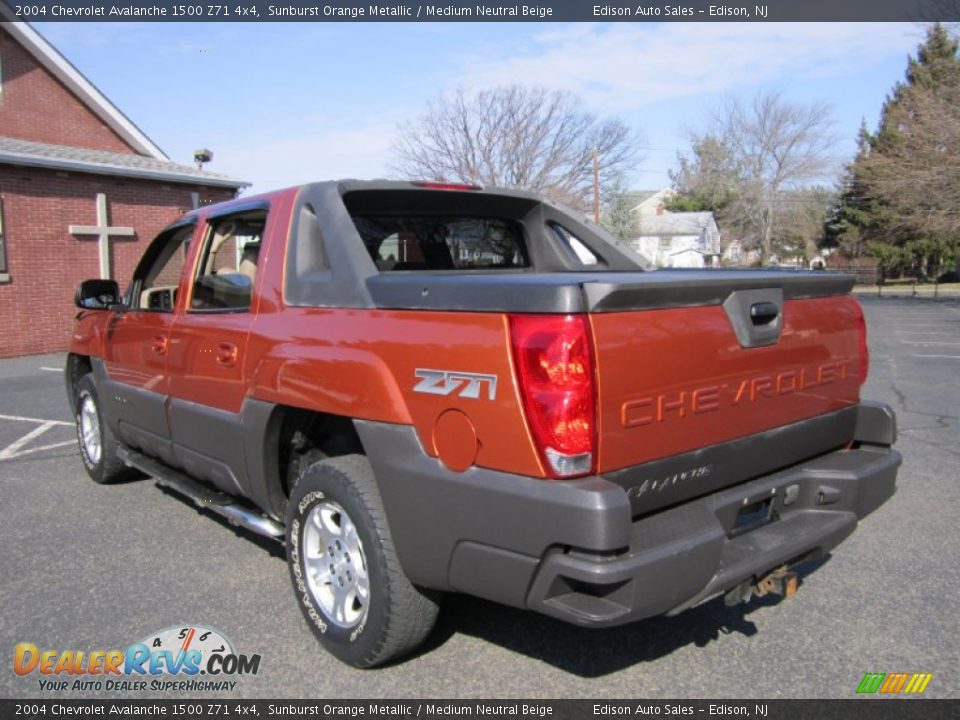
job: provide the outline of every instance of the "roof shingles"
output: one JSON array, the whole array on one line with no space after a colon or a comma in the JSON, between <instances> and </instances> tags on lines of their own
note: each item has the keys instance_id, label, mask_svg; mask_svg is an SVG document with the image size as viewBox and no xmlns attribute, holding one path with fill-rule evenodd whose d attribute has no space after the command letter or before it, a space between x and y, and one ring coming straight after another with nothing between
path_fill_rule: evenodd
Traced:
<instances>
[{"instance_id":1,"label":"roof shingles","mask_svg":"<svg viewBox=\"0 0 960 720\"><path fill-rule=\"evenodd\" d=\"M661 215L652 215L639 217L640 235L645 236L658 236L698 235L706 229L713 220L713 214L709 212L682 212L680 213L665 213Z\"/></svg>"},{"instance_id":2,"label":"roof shingles","mask_svg":"<svg viewBox=\"0 0 960 720\"><path fill-rule=\"evenodd\" d=\"M145 178L192 184L238 188L248 186L246 182L223 175L200 170L193 167L142 155L118 153L36 142L0 136L0 163L62 169L93 173Z\"/></svg>"}]
</instances>

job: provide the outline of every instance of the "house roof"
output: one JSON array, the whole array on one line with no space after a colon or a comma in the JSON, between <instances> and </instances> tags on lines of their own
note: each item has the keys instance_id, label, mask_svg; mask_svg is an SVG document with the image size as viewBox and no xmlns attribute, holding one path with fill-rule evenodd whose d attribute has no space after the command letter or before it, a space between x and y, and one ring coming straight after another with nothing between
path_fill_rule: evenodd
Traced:
<instances>
[{"instance_id":1,"label":"house roof","mask_svg":"<svg viewBox=\"0 0 960 720\"><path fill-rule=\"evenodd\" d=\"M0 18L4 29L49 72L110 128L136 151L159 160L168 160L168 156L57 50L26 22L14 21L15 17L5 3L0 2Z\"/></svg>"},{"instance_id":2,"label":"house roof","mask_svg":"<svg viewBox=\"0 0 960 720\"><path fill-rule=\"evenodd\" d=\"M715 220L712 212L679 212L677 213L665 213L658 215L645 215L638 217L638 222L641 236L658 236L699 235L712 224L715 226Z\"/></svg>"},{"instance_id":3,"label":"house roof","mask_svg":"<svg viewBox=\"0 0 960 720\"><path fill-rule=\"evenodd\" d=\"M658 205L661 205L674 196L677 192L670 187L657 190L629 191L626 195L634 212L639 212L645 214L655 212ZM649 207L644 208L645 204ZM655 203L652 201L660 201Z\"/></svg>"},{"instance_id":4,"label":"house roof","mask_svg":"<svg viewBox=\"0 0 960 720\"><path fill-rule=\"evenodd\" d=\"M625 193L625 197L629 199L631 206L635 207L650 199L662 191L658 190L645 190L641 191L630 191Z\"/></svg>"},{"instance_id":5,"label":"house roof","mask_svg":"<svg viewBox=\"0 0 960 720\"><path fill-rule=\"evenodd\" d=\"M180 183L237 188L250 186L247 182L162 159L140 155L104 151L35 142L0 136L0 163L36 167L41 167L78 172L148 179Z\"/></svg>"}]
</instances>

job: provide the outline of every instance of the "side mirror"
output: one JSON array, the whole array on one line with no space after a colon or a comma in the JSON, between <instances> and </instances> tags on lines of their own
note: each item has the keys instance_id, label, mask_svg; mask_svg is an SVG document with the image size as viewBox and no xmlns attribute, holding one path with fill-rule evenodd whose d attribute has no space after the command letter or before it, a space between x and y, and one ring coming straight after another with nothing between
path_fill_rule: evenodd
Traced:
<instances>
[{"instance_id":1,"label":"side mirror","mask_svg":"<svg viewBox=\"0 0 960 720\"><path fill-rule=\"evenodd\" d=\"M118 284L115 280L99 279L91 279L80 282L75 295L75 303L77 307L84 309L108 309L113 306L121 304L121 297Z\"/></svg>"}]
</instances>

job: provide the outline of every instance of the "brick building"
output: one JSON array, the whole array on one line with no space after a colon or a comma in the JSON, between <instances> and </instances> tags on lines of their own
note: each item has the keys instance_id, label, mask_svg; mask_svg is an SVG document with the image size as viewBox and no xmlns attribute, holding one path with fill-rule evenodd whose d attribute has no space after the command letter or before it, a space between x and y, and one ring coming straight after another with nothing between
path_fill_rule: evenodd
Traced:
<instances>
[{"instance_id":1,"label":"brick building","mask_svg":"<svg viewBox=\"0 0 960 720\"><path fill-rule=\"evenodd\" d=\"M0 357L65 350L74 318L73 294L78 283L85 278L112 277L124 288L146 244L168 223L193 206L232 198L247 183L173 162L29 24L9 21L0 23L0 328ZM6 6L0 1L0 19L10 20Z\"/></svg>"}]
</instances>

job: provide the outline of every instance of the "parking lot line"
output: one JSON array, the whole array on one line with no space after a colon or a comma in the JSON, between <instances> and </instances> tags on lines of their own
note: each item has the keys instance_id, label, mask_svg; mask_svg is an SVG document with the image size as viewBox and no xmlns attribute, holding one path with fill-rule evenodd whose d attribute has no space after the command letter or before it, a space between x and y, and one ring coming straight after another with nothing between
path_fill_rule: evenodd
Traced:
<instances>
[{"instance_id":1,"label":"parking lot line","mask_svg":"<svg viewBox=\"0 0 960 720\"><path fill-rule=\"evenodd\" d=\"M894 326L893 328L895 331L899 331L915 329L920 328L937 328L942 330L946 323L934 324L922 324L918 323L916 324L907 324Z\"/></svg>"},{"instance_id":2,"label":"parking lot line","mask_svg":"<svg viewBox=\"0 0 960 720\"><path fill-rule=\"evenodd\" d=\"M960 359L960 355L929 354L915 354L911 357L928 358L953 359Z\"/></svg>"},{"instance_id":3,"label":"parking lot line","mask_svg":"<svg viewBox=\"0 0 960 720\"><path fill-rule=\"evenodd\" d=\"M43 371L52 372L62 373L63 370L60 368L55 368L42 366L38 368Z\"/></svg>"},{"instance_id":4,"label":"parking lot line","mask_svg":"<svg viewBox=\"0 0 960 720\"><path fill-rule=\"evenodd\" d=\"M938 331L916 330L897 330L896 332L903 334L930 335L941 335L956 336L958 332L954 331L950 332L946 331Z\"/></svg>"},{"instance_id":5,"label":"parking lot line","mask_svg":"<svg viewBox=\"0 0 960 720\"><path fill-rule=\"evenodd\" d=\"M960 345L960 342L934 341L917 341L901 340L901 344L920 345L937 345L956 346Z\"/></svg>"},{"instance_id":6,"label":"parking lot line","mask_svg":"<svg viewBox=\"0 0 960 720\"><path fill-rule=\"evenodd\" d=\"M26 417L22 416L16 416L0 414L0 420L28 422L41 424L45 424L69 426L75 424L71 422Z\"/></svg>"},{"instance_id":7,"label":"parking lot line","mask_svg":"<svg viewBox=\"0 0 960 720\"><path fill-rule=\"evenodd\" d=\"M58 421L46 421L0 451L0 461L6 460L25 455L74 444L75 440L64 441L22 450L25 445L31 441L42 435L52 428L58 425L69 424Z\"/></svg>"}]
</instances>

